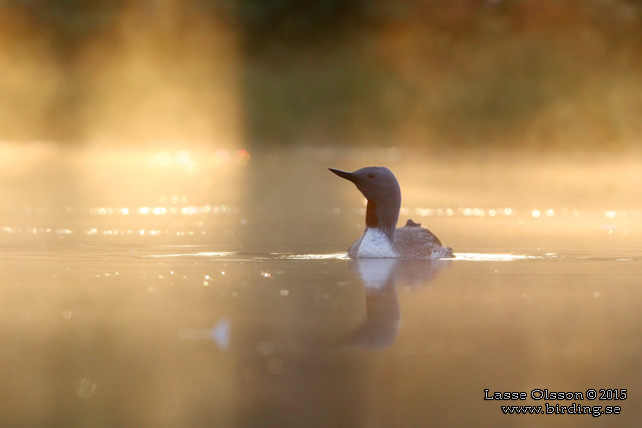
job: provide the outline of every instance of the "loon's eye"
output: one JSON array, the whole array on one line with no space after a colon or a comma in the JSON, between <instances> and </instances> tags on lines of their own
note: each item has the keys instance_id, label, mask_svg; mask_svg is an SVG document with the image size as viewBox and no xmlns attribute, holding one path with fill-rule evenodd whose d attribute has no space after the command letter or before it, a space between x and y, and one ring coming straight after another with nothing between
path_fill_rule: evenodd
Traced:
<instances>
[{"instance_id":1,"label":"loon's eye","mask_svg":"<svg viewBox=\"0 0 642 428\"><path fill-rule=\"evenodd\" d=\"M374 174L370 173L369 175L368 173L368 177L372 179L373 177L374 179Z\"/></svg>"}]
</instances>

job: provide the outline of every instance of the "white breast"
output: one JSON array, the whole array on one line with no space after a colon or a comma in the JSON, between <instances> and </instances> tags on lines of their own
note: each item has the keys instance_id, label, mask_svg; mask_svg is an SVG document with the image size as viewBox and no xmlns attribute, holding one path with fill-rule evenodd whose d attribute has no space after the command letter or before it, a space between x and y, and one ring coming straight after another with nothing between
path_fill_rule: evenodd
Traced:
<instances>
[{"instance_id":1,"label":"white breast","mask_svg":"<svg viewBox=\"0 0 642 428\"><path fill-rule=\"evenodd\" d=\"M377 228L367 228L361 241L357 254L357 258L395 258L399 257L387 235Z\"/></svg>"}]
</instances>

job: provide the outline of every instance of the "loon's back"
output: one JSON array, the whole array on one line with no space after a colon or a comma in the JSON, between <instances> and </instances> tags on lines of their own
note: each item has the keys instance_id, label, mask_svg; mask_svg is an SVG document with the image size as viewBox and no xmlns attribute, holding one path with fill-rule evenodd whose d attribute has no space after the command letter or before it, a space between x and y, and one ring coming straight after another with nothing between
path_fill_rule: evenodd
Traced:
<instances>
[{"instance_id":1,"label":"loon's back","mask_svg":"<svg viewBox=\"0 0 642 428\"><path fill-rule=\"evenodd\" d=\"M431 232L427 228L422 228L420 223L416 223L409 219L403 228L396 228L394 236L394 249L401 258L441 258L454 257L452 248L448 247L443 247L439 239ZM351 245L348 251L349 258L358 258L358 251L363 237L360 237Z\"/></svg>"}]
</instances>

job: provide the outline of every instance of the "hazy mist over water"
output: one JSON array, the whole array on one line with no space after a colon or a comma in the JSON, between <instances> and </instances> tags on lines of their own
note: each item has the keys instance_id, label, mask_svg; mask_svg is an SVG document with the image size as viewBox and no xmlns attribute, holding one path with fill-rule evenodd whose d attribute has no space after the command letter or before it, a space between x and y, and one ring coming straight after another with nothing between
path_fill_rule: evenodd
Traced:
<instances>
[{"instance_id":1,"label":"hazy mist over water","mask_svg":"<svg viewBox=\"0 0 642 428\"><path fill-rule=\"evenodd\" d=\"M642 8L637 1L400 1L347 2L327 0L304 6L296 1L267 2L237 1L58 2L36 0L0 2L0 404L0 427L173 427L178 426L281 427L548 426L637 426L640 419L640 274L642 266L642 79ZM364 231L366 200L352 184L337 178L327 167L351 171L369 165L388 166L401 183L400 227L410 218L433 231L456 255L450 260L348 260L344 252ZM618 406L620 414L504 415L501 405ZM607 400L534 400L532 390L581 392L617 389ZM527 392L528 400L504 402L484 400L484 390Z\"/></svg>"},{"instance_id":2,"label":"hazy mist over water","mask_svg":"<svg viewBox=\"0 0 642 428\"><path fill-rule=\"evenodd\" d=\"M62 244L104 239L118 243L144 238L151 243L265 246L344 246L364 229L365 201L355 188L335 179L325 168L332 166L351 170L366 165L386 165L396 173L402 188L401 225L410 217L432 229L448 231L448 242L457 247L474 245L510 247L525 234L538 242L560 245L568 237L600 241L599 248L623 241L631 243L639 232L641 167L639 155L536 155L495 153L451 155L411 149L368 149L304 148L261 150L160 150L116 148L108 151L90 148L66 150L42 143L23 146L2 146L2 200L3 234L7 242L42 238Z\"/></svg>"},{"instance_id":3,"label":"hazy mist over water","mask_svg":"<svg viewBox=\"0 0 642 428\"><path fill-rule=\"evenodd\" d=\"M639 148L642 58L641 9L638 1L586 2L520 1L348 2L325 0L305 8L292 1L274 2L186 0L178 1L63 3L38 0L4 2L0 7L0 68L4 71L0 84L0 138L10 141L54 140L64 145L118 144L234 146L239 145L267 146L277 144L346 144L450 148L475 147L584 150Z\"/></svg>"}]
</instances>

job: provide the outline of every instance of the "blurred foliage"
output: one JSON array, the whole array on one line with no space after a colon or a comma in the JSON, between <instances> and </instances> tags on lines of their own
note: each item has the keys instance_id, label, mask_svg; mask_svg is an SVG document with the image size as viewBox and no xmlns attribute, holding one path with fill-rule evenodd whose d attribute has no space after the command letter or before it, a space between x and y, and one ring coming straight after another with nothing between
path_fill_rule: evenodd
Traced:
<instances>
[{"instance_id":1,"label":"blurred foliage","mask_svg":"<svg viewBox=\"0 0 642 428\"><path fill-rule=\"evenodd\" d=\"M369 3L365 0L326 0L311 2L303 2L295 0L238 0L236 9L239 24L242 30L246 49L251 52L255 52L263 48L265 44L286 44L299 47L327 37L335 38L337 33L343 33L352 29L357 25L362 25L366 16Z\"/></svg>"},{"instance_id":2,"label":"blurred foliage","mask_svg":"<svg viewBox=\"0 0 642 428\"><path fill-rule=\"evenodd\" d=\"M6 0L0 2L0 54L0 66L29 67L40 62L57 77L28 85L40 74L29 69L12 80L0 81L0 89L8 94L0 104L0 137L83 139L78 123L96 113L85 108L93 90L86 77L89 61L106 62L116 48L123 50L139 32L148 39L140 45L154 54L144 55L154 69L165 70L155 78L190 94L218 90L216 85L195 84L215 75L210 66L235 50L243 135L252 144L322 143L327 144L408 144L453 147L469 146L528 147L640 147L642 136L642 2L638 0L597 0L575 1L535 0L352 0L323 0L309 3L292 0L153 0L132 2L124 0ZM33 126L25 133L12 124L12 111L22 112L21 117L33 116ZM20 96L32 96L36 107L13 108ZM228 49L219 49L205 39L225 40L231 35ZM209 26L220 30L211 34L204 30Z\"/></svg>"},{"instance_id":3,"label":"blurred foliage","mask_svg":"<svg viewBox=\"0 0 642 428\"><path fill-rule=\"evenodd\" d=\"M298 43L306 37L300 33L292 44L266 33L262 39L252 39L251 56L244 83L251 135L256 140L295 142L301 141L431 145L444 147L511 146L535 148L639 147L642 140L642 60L642 1L615 2L599 1L571 2L514 0L489 2L467 1L374 1L351 10L349 27L334 26L337 31L301 49Z\"/></svg>"}]
</instances>

